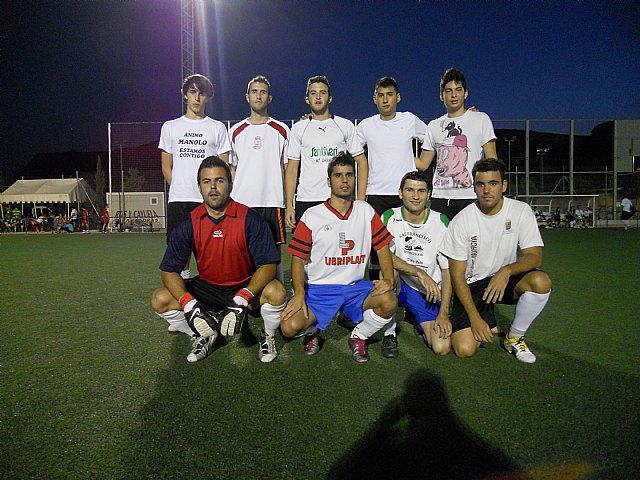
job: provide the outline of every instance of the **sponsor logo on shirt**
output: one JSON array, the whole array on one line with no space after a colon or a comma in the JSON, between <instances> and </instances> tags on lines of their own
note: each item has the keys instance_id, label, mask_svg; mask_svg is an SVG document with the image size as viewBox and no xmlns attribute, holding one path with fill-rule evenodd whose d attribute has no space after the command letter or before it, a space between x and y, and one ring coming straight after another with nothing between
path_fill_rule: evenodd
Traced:
<instances>
[{"instance_id":1,"label":"sponsor logo on shirt","mask_svg":"<svg viewBox=\"0 0 640 480\"><path fill-rule=\"evenodd\" d=\"M217 230L213 232L213 238L223 238L223 232L221 230Z\"/></svg>"},{"instance_id":2,"label":"sponsor logo on shirt","mask_svg":"<svg viewBox=\"0 0 640 480\"><path fill-rule=\"evenodd\" d=\"M349 255L349 252L355 247L355 241L346 238L346 234L343 232L339 232L339 248L341 248L341 257L325 256L325 264L329 266L335 266L357 264L362 264L366 262L366 254L358 255Z\"/></svg>"},{"instance_id":3,"label":"sponsor logo on shirt","mask_svg":"<svg viewBox=\"0 0 640 480\"><path fill-rule=\"evenodd\" d=\"M255 136L254 140L253 149L261 149L263 145L262 142L261 136Z\"/></svg>"},{"instance_id":4,"label":"sponsor logo on shirt","mask_svg":"<svg viewBox=\"0 0 640 480\"><path fill-rule=\"evenodd\" d=\"M329 147L321 146L319 147L311 147L311 153L310 158L315 159L315 162L318 163L322 161L327 162L332 158L338 154L338 147Z\"/></svg>"}]
</instances>

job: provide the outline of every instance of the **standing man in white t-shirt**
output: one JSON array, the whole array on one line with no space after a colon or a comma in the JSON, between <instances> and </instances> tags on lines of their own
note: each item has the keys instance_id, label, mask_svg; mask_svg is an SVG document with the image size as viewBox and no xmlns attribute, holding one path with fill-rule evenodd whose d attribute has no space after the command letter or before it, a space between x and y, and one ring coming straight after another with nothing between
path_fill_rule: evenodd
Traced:
<instances>
[{"instance_id":1,"label":"standing man in white t-shirt","mask_svg":"<svg viewBox=\"0 0 640 480\"><path fill-rule=\"evenodd\" d=\"M465 100L468 95L466 80L462 72L450 67L445 72L440 82L440 98L447 110L446 114L430 122L422 147L423 149L417 165L419 170L426 170L437 156L437 161L433 177L433 189L431 201L431 207L445 214L450 220L465 207L476 200L471 172L475 163L483 157L492 159L497 157L495 142L496 138L491 120L486 113L465 109Z\"/></svg>"},{"instance_id":2,"label":"standing man in white t-shirt","mask_svg":"<svg viewBox=\"0 0 640 480\"><path fill-rule=\"evenodd\" d=\"M532 364L536 359L524 340L525 333L544 308L549 299L552 285L549 276L541 270L543 242L533 213L529 205L503 196L508 187L504 163L496 159L485 159L476 163L472 171L477 202L466 207L450 223L441 252L448 257L450 273L455 294L451 318L453 330L451 339L454 352L460 357L472 357L482 343L493 343L491 328L497 326L493 307L497 303L516 305L515 316L504 344L505 350L514 354L519 361Z\"/></svg>"},{"instance_id":3,"label":"standing man in white t-shirt","mask_svg":"<svg viewBox=\"0 0 640 480\"><path fill-rule=\"evenodd\" d=\"M286 210L286 224L293 229L308 208L320 204L330 197L330 189L326 181L326 170L329 163L339 152L348 152L353 156L357 165L357 200L365 200L368 172L367 161L357 137L353 123L346 119L330 114L329 104L332 100L330 84L326 76L315 76L308 79L305 100L312 110L309 117L296 123L292 128L288 149L288 163L285 174Z\"/></svg>"},{"instance_id":4,"label":"standing man in white t-shirt","mask_svg":"<svg viewBox=\"0 0 640 480\"><path fill-rule=\"evenodd\" d=\"M422 141L426 133L427 125L411 112L397 112L397 106L401 99L397 83L394 78L386 76L379 79L374 88L373 101L378 109L379 113L360 122L356 129L360 143L367 146L368 174L367 201L380 216L388 209L401 206L402 202L398 195L398 188L405 173L416 170L416 160L413 148L413 140ZM370 279L378 278L379 268L376 255L372 255L372 262L369 269Z\"/></svg>"},{"instance_id":5,"label":"standing man in white t-shirt","mask_svg":"<svg viewBox=\"0 0 640 480\"><path fill-rule=\"evenodd\" d=\"M200 74L193 74L183 81L182 92L186 107L186 112L182 117L163 123L158 147L161 151L162 169L163 175L169 186L169 193L167 215L167 240L182 217L202 203L202 197L198 189L197 176L198 169L203 159L210 156L217 156L227 163L231 148L226 129L223 123L206 116L205 107L214 94L213 86L208 78ZM181 275L185 278L190 278L188 263Z\"/></svg>"},{"instance_id":6,"label":"standing man in white t-shirt","mask_svg":"<svg viewBox=\"0 0 640 480\"><path fill-rule=\"evenodd\" d=\"M232 149L231 163L235 169L235 176L231 198L252 208L263 217L269 226L279 254L286 239L284 215L284 168L287 161L286 154L290 131L286 125L270 117L267 111L268 105L272 100L270 83L265 76L256 76L249 81L245 97L250 107L250 117L232 126L229 132ZM282 268L279 261L277 272L277 279L284 283Z\"/></svg>"}]
</instances>

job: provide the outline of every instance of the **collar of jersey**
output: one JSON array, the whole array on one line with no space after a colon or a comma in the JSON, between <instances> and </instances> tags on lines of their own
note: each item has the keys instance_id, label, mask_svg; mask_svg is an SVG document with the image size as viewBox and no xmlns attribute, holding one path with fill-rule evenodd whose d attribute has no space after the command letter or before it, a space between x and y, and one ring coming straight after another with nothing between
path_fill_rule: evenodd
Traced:
<instances>
[{"instance_id":1,"label":"collar of jersey","mask_svg":"<svg viewBox=\"0 0 640 480\"><path fill-rule=\"evenodd\" d=\"M202 212L199 216L200 219L207 217L212 221L217 224L227 216L233 217L237 217L237 207L236 202L231 198L228 204L224 215L217 219L212 218L214 217L209 216L203 202L202 207Z\"/></svg>"},{"instance_id":2,"label":"collar of jersey","mask_svg":"<svg viewBox=\"0 0 640 480\"><path fill-rule=\"evenodd\" d=\"M348 220L349 217L353 209L354 203L353 201L344 216L330 205L328 200L327 199L324 203L327 209L336 215L339 219L344 220Z\"/></svg>"},{"instance_id":3,"label":"collar of jersey","mask_svg":"<svg viewBox=\"0 0 640 480\"><path fill-rule=\"evenodd\" d=\"M402 219L406 222L410 224L414 224L413 223L406 220L404 212L405 212L405 207L403 206L405 205L401 206L401 211ZM429 217L431 210L430 208L427 208L427 213L423 222L421 223L425 225Z\"/></svg>"}]
</instances>

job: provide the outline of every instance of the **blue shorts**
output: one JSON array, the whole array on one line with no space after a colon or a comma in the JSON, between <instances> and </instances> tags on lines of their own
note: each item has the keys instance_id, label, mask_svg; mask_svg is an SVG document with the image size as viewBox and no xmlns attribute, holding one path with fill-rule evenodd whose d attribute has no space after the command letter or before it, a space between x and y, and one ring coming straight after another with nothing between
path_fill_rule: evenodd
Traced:
<instances>
[{"instance_id":1,"label":"blue shorts","mask_svg":"<svg viewBox=\"0 0 640 480\"><path fill-rule=\"evenodd\" d=\"M440 301L433 303L426 300L426 295L411 287L400 278L400 291L398 295L398 303L400 307L409 308L415 317L418 324L423 322L435 320L439 312L440 306Z\"/></svg>"},{"instance_id":2,"label":"blue shorts","mask_svg":"<svg viewBox=\"0 0 640 480\"><path fill-rule=\"evenodd\" d=\"M338 310L342 308L343 313L356 323L362 321L363 317L363 303L371 292L374 286L373 282L361 280L349 285L327 285L323 284L309 285L305 286L305 301L307 305L313 312L317 321L317 328L320 330L325 330Z\"/></svg>"}]
</instances>

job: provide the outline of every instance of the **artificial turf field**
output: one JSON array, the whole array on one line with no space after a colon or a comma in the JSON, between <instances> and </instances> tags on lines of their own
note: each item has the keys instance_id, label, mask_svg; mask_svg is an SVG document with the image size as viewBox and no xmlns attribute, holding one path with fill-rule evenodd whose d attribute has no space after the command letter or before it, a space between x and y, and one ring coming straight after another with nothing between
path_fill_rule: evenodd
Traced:
<instances>
[{"instance_id":1,"label":"artificial turf field","mask_svg":"<svg viewBox=\"0 0 640 480\"><path fill-rule=\"evenodd\" d=\"M400 322L400 358L387 360L380 355L381 339L377 336L370 344L371 361L364 365L353 362L346 343L347 331L334 324L325 332L323 349L316 357L303 357L300 340L287 342L278 334L279 357L269 365L257 361L258 319L251 322L251 333L220 347L209 358L194 365L185 361L191 345L186 336L166 333L166 324L151 312L147 298L159 282L158 265L164 249L164 236L156 234L0 235L0 479L179 479L202 478L241 479L445 479L595 479L640 478L640 378L638 277L640 230L542 230L546 245L544 267L555 282L551 302L526 336L539 361L533 365L521 364L495 344L482 349L473 359L434 356L406 322ZM507 329L514 307L498 307L498 324Z\"/></svg>"}]
</instances>

